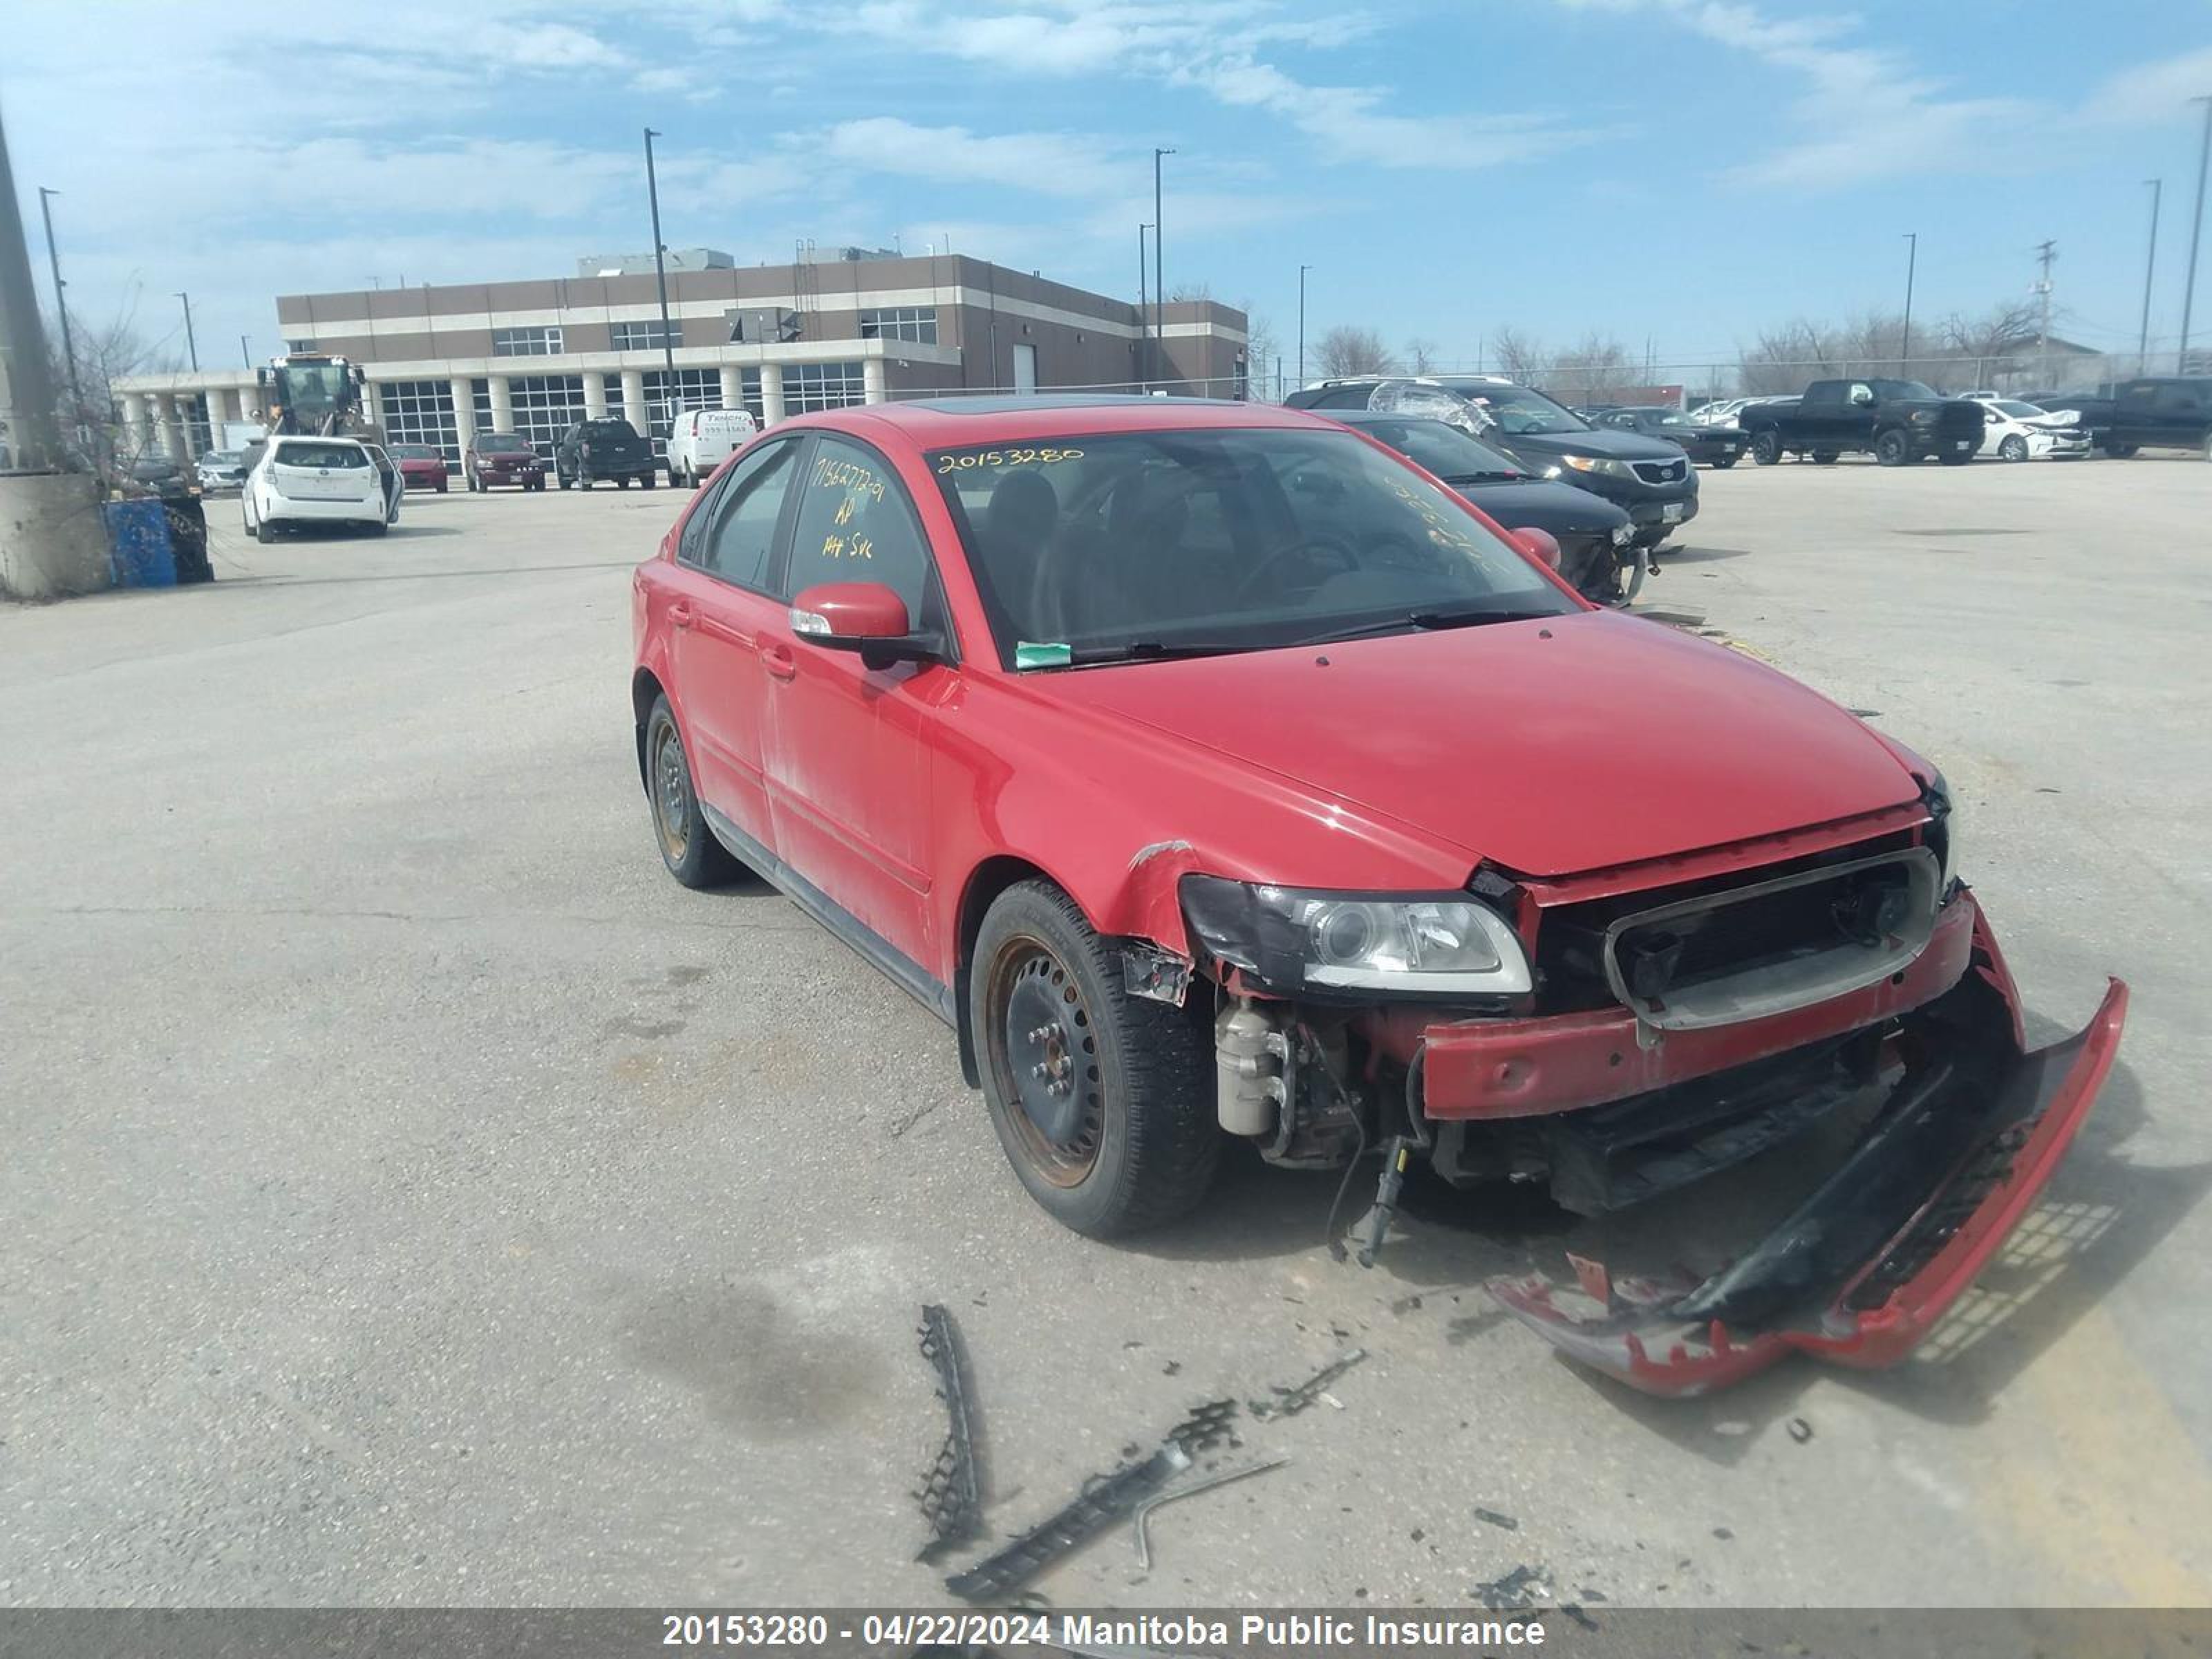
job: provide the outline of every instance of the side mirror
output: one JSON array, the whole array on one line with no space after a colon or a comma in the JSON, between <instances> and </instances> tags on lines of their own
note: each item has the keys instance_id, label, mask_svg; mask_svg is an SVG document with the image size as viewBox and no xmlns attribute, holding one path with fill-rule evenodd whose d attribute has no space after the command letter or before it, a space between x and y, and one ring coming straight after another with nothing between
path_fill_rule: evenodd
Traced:
<instances>
[{"instance_id":1,"label":"side mirror","mask_svg":"<svg viewBox=\"0 0 2212 1659\"><path fill-rule=\"evenodd\" d=\"M1555 571L1560 568L1561 550L1556 538L1549 532L1538 527L1528 526L1511 531L1510 538L1522 551Z\"/></svg>"},{"instance_id":2,"label":"side mirror","mask_svg":"<svg viewBox=\"0 0 2212 1659\"><path fill-rule=\"evenodd\" d=\"M796 637L817 647L857 652L866 667L878 671L901 660L927 661L943 656L943 644L935 634L914 634L904 603L892 589L878 582L817 584L797 595L788 612L790 625Z\"/></svg>"}]
</instances>

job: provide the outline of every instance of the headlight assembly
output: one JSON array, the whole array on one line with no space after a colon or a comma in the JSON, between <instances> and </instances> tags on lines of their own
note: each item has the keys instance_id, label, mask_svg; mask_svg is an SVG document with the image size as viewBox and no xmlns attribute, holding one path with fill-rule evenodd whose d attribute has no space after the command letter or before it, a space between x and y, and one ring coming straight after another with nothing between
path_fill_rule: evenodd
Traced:
<instances>
[{"instance_id":1,"label":"headlight assembly","mask_svg":"<svg viewBox=\"0 0 2212 1659\"><path fill-rule=\"evenodd\" d=\"M1929 848L1936 854L1940 865L1939 893L1947 898L1959 873L1960 841L1962 830L1962 802L1939 769L1923 781L1923 794L1932 819L1924 837Z\"/></svg>"},{"instance_id":2,"label":"headlight assembly","mask_svg":"<svg viewBox=\"0 0 2212 1659\"><path fill-rule=\"evenodd\" d=\"M1559 458L1566 467L1583 473L1632 479L1634 475L1628 464L1613 459L1567 454Z\"/></svg>"},{"instance_id":3,"label":"headlight assembly","mask_svg":"<svg viewBox=\"0 0 2212 1659\"><path fill-rule=\"evenodd\" d=\"M1526 993L1532 984L1528 963L1512 927L1502 916L1466 895L1376 896L1244 884L1212 877L1189 876L1181 884L1184 908L1194 933L1210 953L1275 990L1508 995Z\"/></svg>"}]
</instances>

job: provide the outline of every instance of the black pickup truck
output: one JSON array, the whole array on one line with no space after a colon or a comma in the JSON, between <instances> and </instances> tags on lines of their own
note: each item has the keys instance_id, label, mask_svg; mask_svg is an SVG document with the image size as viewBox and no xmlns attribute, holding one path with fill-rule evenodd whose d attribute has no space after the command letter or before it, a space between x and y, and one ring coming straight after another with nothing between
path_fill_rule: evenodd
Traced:
<instances>
[{"instance_id":1,"label":"black pickup truck","mask_svg":"<svg viewBox=\"0 0 2212 1659\"><path fill-rule=\"evenodd\" d=\"M2075 412L2090 432L2094 446L2107 455L2125 459L2144 447L2191 449L2212 461L2212 376L2141 377L2104 388L2110 395L2086 398L2054 394L2045 406Z\"/></svg>"},{"instance_id":2,"label":"black pickup truck","mask_svg":"<svg viewBox=\"0 0 2212 1659\"><path fill-rule=\"evenodd\" d=\"M649 442L626 421L619 418L588 419L572 426L556 446L555 467L558 487L565 490L574 486L588 489L596 480L612 478L623 489L635 480L649 489L656 485L658 463Z\"/></svg>"},{"instance_id":3,"label":"black pickup truck","mask_svg":"<svg viewBox=\"0 0 2212 1659\"><path fill-rule=\"evenodd\" d=\"M1773 465L1787 452L1827 464L1846 451L1871 453L1882 465L1902 465L1932 456L1950 465L1971 462L1983 442L1984 416L1981 404L1965 399L1948 399L1917 380L1869 378L1816 380L1795 404L1747 405L1739 417L1755 463Z\"/></svg>"}]
</instances>

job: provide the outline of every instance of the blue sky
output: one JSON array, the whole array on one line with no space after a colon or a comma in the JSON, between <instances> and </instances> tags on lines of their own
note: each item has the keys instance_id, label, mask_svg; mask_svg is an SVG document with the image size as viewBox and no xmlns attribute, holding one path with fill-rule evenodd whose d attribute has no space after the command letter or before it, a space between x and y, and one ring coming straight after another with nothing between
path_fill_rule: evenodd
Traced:
<instances>
[{"instance_id":1,"label":"blue sky","mask_svg":"<svg viewBox=\"0 0 2212 1659\"><path fill-rule=\"evenodd\" d=\"M318 6L0 0L0 97L43 293L35 185L52 185L74 313L102 322L135 305L143 330L182 351L175 289L191 291L204 360L236 362L240 333L271 352L276 292L569 274L580 255L648 247L639 130L661 128L664 228L671 245L712 244L746 262L788 257L795 240L953 248L1133 298L1138 222L1152 217L1152 147L1167 145L1167 277L1253 307L1286 357L1295 350L1297 265L1310 264L1308 337L1343 322L1431 342L1442 363L1468 366L1503 325L1560 344L1596 329L1671 364L1729 359L1764 325L1897 305L1909 230L1920 234L1917 319L2021 296L2034 276L2033 245L2053 237L2060 333L2131 350L2139 320L2150 176L2166 181L2152 326L2170 341L2179 325L2198 133L2189 96L2212 91L2212 6L2195 0L1877 4L1817 11L1768 0L1406 0L1342 8L1291 0L665 0L649 7L556 0ZM2196 331L2212 335L2212 251L2206 254Z\"/></svg>"}]
</instances>

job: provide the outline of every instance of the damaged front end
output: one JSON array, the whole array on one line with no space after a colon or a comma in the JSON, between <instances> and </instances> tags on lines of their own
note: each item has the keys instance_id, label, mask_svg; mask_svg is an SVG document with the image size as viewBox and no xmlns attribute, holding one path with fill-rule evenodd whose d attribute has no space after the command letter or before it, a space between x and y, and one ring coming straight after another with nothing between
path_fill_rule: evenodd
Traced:
<instances>
[{"instance_id":1,"label":"damaged front end","mask_svg":"<svg viewBox=\"0 0 2212 1659\"><path fill-rule=\"evenodd\" d=\"M1748 856L1722 853L1674 860L1662 878L1516 879L1484 870L1462 894L1402 897L1304 893L1186 877L1182 898L1205 974L1216 983L1217 1108L1222 1126L1287 1166L1340 1168L1380 1151L1383 1171L1358 1244L1364 1263L1382 1246L1406 1169L1418 1155L1452 1183L1539 1182L1563 1208L1586 1217L1708 1210L1706 1179L1781 1148L1803 1188L1721 1246L1662 1239L1652 1272L1572 1258L1572 1279L1504 1279L1487 1287L1510 1312L1573 1358L1655 1394L1692 1395L1738 1380L1797 1349L1859 1367L1893 1364L1928 1333L2020 1221L2070 1143L2110 1068L2124 1021L2127 990L2115 981L2090 1025L2064 1042L2027 1053L2016 990L1972 894L1953 878L1940 801ZM1183 991L1171 963L1131 963L1130 981ZM1724 1264L1703 1273L1680 1268L1683 1255ZM1814 1145L1832 1149L1829 1173L1818 1176Z\"/></svg>"}]
</instances>

